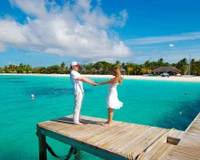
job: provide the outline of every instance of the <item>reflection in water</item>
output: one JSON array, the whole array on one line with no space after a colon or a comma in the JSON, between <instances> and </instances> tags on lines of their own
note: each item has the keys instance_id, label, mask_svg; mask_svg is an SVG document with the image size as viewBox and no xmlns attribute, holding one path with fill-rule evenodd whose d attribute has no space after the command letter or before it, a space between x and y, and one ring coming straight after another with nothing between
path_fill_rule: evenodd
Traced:
<instances>
[{"instance_id":1,"label":"reflection in water","mask_svg":"<svg viewBox=\"0 0 200 160\"><path fill-rule=\"evenodd\" d=\"M72 159L77 160L81 160L82 156L83 156L82 151L76 148L72 147L71 147L67 156L66 155L66 159L65 157L64 160L68 160Z\"/></svg>"},{"instance_id":2,"label":"reflection in water","mask_svg":"<svg viewBox=\"0 0 200 160\"><path fill-rule=\"evenodd\" d=\"M29 94L31 90L31 94L33 93L38 96L50 96L52 97L65 95L69 94L73 94L74 93L74 89L73 88L59 87L36 87L38 88L34 87L32 88L26 88L26 92L28 92L25 94ZM85 88L85 92L89 92L92 90L86 89Z\"/></svg>"},{"instance_id":3,"label":"reflection in water","mask_svg":"<svg viewBox=\"0 0 200 160\"><path fill-rule=\"evenodd\" d=\"M180 107L176 108L172 111L172 113L167 114L162 118L164 119L159 119L155 125L159 127L170 128L175 128L179 130L183 130L187 129L189 123L190 124L191 123L199 112L200 108L200 100L198 99L195 101L193 101L189 103L187 102L182 102L180 105Z\"/></svg>"},{"instance_id":4,"label":"reflection in water","mask_svg":"<svg viewBox=\"0 0 200 160\"><path fill-rule=\"evenodd\" d=\"M1 78L1 80L0 78L1 82L12 83L27 83L27 81L26 81L19 77L20 78L16 78L12 77L14 78Z\"/></svg>"}]
</instances>

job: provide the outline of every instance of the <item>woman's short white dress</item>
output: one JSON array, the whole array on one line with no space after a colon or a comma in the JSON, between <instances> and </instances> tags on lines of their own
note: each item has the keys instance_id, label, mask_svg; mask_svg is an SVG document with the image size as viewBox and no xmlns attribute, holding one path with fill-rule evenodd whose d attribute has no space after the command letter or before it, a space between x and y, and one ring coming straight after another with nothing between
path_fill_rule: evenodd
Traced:
<instances>
[{"instance_id":1,"label":"woman's short white dress","mask_svg":"<svg viewBox=\"0 0 200 160\"><path fill-rule=\"evenodd\" d=\"M107 106L108 108L117 109L121 108L123 105L123 104L120 100L119 102L118 96L117 87L119 83L114 83L109 86L109 87L107 99Z\"/></svg>"}]
</instances>

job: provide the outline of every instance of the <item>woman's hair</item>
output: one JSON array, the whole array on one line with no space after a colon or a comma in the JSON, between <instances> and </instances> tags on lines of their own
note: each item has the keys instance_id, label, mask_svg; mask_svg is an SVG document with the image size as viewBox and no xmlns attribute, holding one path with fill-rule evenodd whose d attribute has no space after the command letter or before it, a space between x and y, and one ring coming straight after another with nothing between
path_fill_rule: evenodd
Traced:
<instances>
[{"instance_id":1,"label":"woman's hair","mask_svg":"<svg viewBox=\"0 0 200 160\"><path fill-rule=\"evenodd\" d=\"M120 69L120 65L118 64L114 66L112 70L114 73L114 74L116 77L119 83L122 84L122 79Z\"/></svg>"}]
</instances>

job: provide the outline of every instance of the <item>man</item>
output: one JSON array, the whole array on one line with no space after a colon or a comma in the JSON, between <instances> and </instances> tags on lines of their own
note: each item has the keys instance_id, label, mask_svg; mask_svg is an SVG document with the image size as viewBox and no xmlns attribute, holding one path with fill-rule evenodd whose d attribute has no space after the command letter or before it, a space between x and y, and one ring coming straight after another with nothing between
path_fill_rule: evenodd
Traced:
<instances>
[{"instance_id":1,"label":"man","mask_svg":"<svg viewBox=\"0 0 200 160\"><path fill-rule=\"evenodd\" d=\"M81 76L79 72L78 74L78 67L81 65L76 62L72 62L70 66L71 66L71 69L70 78L74 87L74 104L73 119L73 123L76 124L81 125L83 124L79 121L80 119L80 110L82 106L82 102L84 94L84 91L82 82L88 83L89 84L93 84L91 85L95 86L98 84L93 81L87 78Z\"/></svg>"}]
</instances>

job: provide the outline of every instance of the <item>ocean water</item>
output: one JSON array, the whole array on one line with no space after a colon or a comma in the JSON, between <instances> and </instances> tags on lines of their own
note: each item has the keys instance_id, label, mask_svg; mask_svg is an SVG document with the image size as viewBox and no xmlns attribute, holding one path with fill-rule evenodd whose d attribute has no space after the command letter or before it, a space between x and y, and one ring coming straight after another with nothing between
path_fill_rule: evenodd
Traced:
<instances>
[{"instance_id":1,"label":"ocean water","mask_svg":"<svg viewBox=\"0 0 200 160\"><path fill-rule=\"evenodd\" d=\"M0 134L0 159L5 160L38 160L38 140L36 134L36 124L48 120L65 116L72 114L73 106L73 88L71 83L69 77L51 76L27 76L1 75L0 78ZM122 121L166 128L175 128L181 130L185 130L187 127L200 111L200 82L186 82L139 80L124 79L123 84L118 86L119 99L125 104L120 110L115 110L114 120ZM108 85L105 85L94 87L88 84L84 84L85 94L81 114L83 115L103 118L107 118L107 111L106 100ZM70 146L54 140L47 137L47 141L56 154L64 158L68 153ZM82 160L99 160L99 158L84 152L82 152ZM90 78L97 82L107 80L106 78ZM56 159L48 153L48 159L52 160ZM35 98L31 99L31 94L35 94Z\"/></svg>"}]
</instances>

